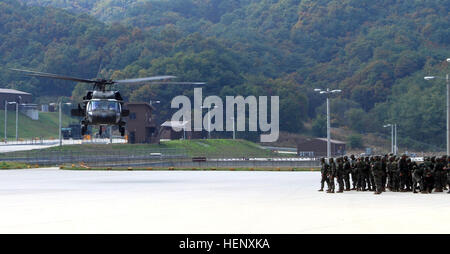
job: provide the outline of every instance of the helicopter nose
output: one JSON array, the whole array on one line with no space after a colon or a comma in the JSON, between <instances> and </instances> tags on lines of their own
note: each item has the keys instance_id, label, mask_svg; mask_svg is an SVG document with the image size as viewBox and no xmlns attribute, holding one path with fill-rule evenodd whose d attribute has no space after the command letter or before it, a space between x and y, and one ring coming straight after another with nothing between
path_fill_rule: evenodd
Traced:
<instances>
[{"instance_id":1,"label":"helicopter nose","mask_svg":"<svg viewBox=\"0 0 450 254\"><path fill-rule=\"evenodd\" d=\"M106 112L93 112L92 117L92 122L95 124L110 124L115 123L116 118L114 113Z\"/></svg>"}]
</instances>

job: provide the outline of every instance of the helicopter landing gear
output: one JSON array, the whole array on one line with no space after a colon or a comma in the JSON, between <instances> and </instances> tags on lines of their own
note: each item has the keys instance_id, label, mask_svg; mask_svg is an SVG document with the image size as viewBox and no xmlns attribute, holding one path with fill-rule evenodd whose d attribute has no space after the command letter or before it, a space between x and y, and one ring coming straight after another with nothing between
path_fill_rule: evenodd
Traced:
<instances>
[{"instance_id":1,"label":"helicopter landing gear","mask_svg":"<svg viewBox=\"0 0 450 254\"><path fill-rule=\"evenodd\" d=\"M84 136L87 132L87 127L88 129L87 125L82 125L81 128L81 135Z\"/></svg>"},{"instance_id":2,"label":"helicopter landing gear","mask_svg":"<svg viewBox=\"0 0 450 254\"><path fill-rule=\"evenodd\" d=\"M121 126L119 126L119 131L122 137L125 136L125 127Z\"/></svg>"}]
</instances>

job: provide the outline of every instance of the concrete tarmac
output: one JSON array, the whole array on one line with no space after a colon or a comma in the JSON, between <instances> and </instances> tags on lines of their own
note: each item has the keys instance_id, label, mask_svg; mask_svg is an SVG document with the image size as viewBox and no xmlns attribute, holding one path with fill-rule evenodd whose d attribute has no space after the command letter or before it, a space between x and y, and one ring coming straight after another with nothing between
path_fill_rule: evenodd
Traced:
<instances>
[{"instance_id":1,"label":"concrete tarmac","mask_svg":"<svg viewBox=\"0 0 450 254\"><path fill-rule=\"evenodd\" d=\"M450 233L450 220L448 220L450 195L445 193L421 194L388 192L376 196L371 192L359 192L353 191L341 194L329 194L318 191L320 176L318 172L300 172L170 171L81 171L59 170L55 168L12 170L0 170L0 233Z\"/></svg>"}]
</instances>

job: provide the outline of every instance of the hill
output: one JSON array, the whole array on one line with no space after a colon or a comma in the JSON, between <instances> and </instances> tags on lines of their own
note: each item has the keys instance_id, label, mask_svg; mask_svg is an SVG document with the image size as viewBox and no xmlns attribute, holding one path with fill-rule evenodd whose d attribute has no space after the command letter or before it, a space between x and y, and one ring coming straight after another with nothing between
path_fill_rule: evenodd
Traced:
<instances>
[{"instance_id":1,"label":"hill","mask_svg":"<svg viewBox=\"0 0 450 254\"><path fill-rule=\"evenodd\" d=\"M46 6L21 8L17 1L10 0L2 2L0 31L4 42L0 50L6 66L24 67L79 76L94 77L100 69L100 75L111 77L131 77L162 74L174 74L184 80L207 81L203 96L212 95L280 95L280 130L295 133L306 133L304 123L312 123L314 135L323 137L324 99L313 92L313 88L340 88L345 92L331 100L332 124L334 128L347 127L356 133L384 133L383 124L393 122L399 123L399 141L401 145L421 147L417 141L443 147L445 143L445 87L438 82L424 82L423 75L445 73L449 66L443 61L449 57L450 28L448 0L409 1L403 0L383 0L379 1L361 0L264 0L260 1L246 0L221 1L217 0L128 0L68 1L32 0L27 3ZM127 100L146 101L156 98L162 102L159 113L163 121L171 116L170 99L179 94L192 95L192 88L146 86L121 88ZM8 73L0 72L0 82L35 91L40 97L49 94L79 97L85 87L79 85L72 91L73 85L68 86L31 80L20 79ZM51 8L47 6L66 8L74 13Z\"/></svg>"}]
</instances>

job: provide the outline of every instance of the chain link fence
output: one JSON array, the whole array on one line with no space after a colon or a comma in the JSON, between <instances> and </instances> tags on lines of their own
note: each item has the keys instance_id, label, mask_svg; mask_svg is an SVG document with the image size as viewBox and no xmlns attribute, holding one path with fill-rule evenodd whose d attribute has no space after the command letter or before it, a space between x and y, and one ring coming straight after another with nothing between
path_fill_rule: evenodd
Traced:
<instances>
[{"instance_id":1,"label":"chain link fence","mask_svg":"<svg viewBox=\"0 0 450 254\"><path fill-rule=\"evenodd\" d=\"M78 164L88 165L92 167L163 167L193 168L248 167L316 167L320 166L319 160L309 158L281 157L261 157L260 154L249 154L237 156L231 153L220 154L216 153L206 154L201 153L193 155L188 153L183 149L162 148L160 149L118 149L79 151L67 150L35 150L4 153L0 153L0 161L18 162L25 163L32 165L47 166Z\"/></svg>"}]
</instances>

